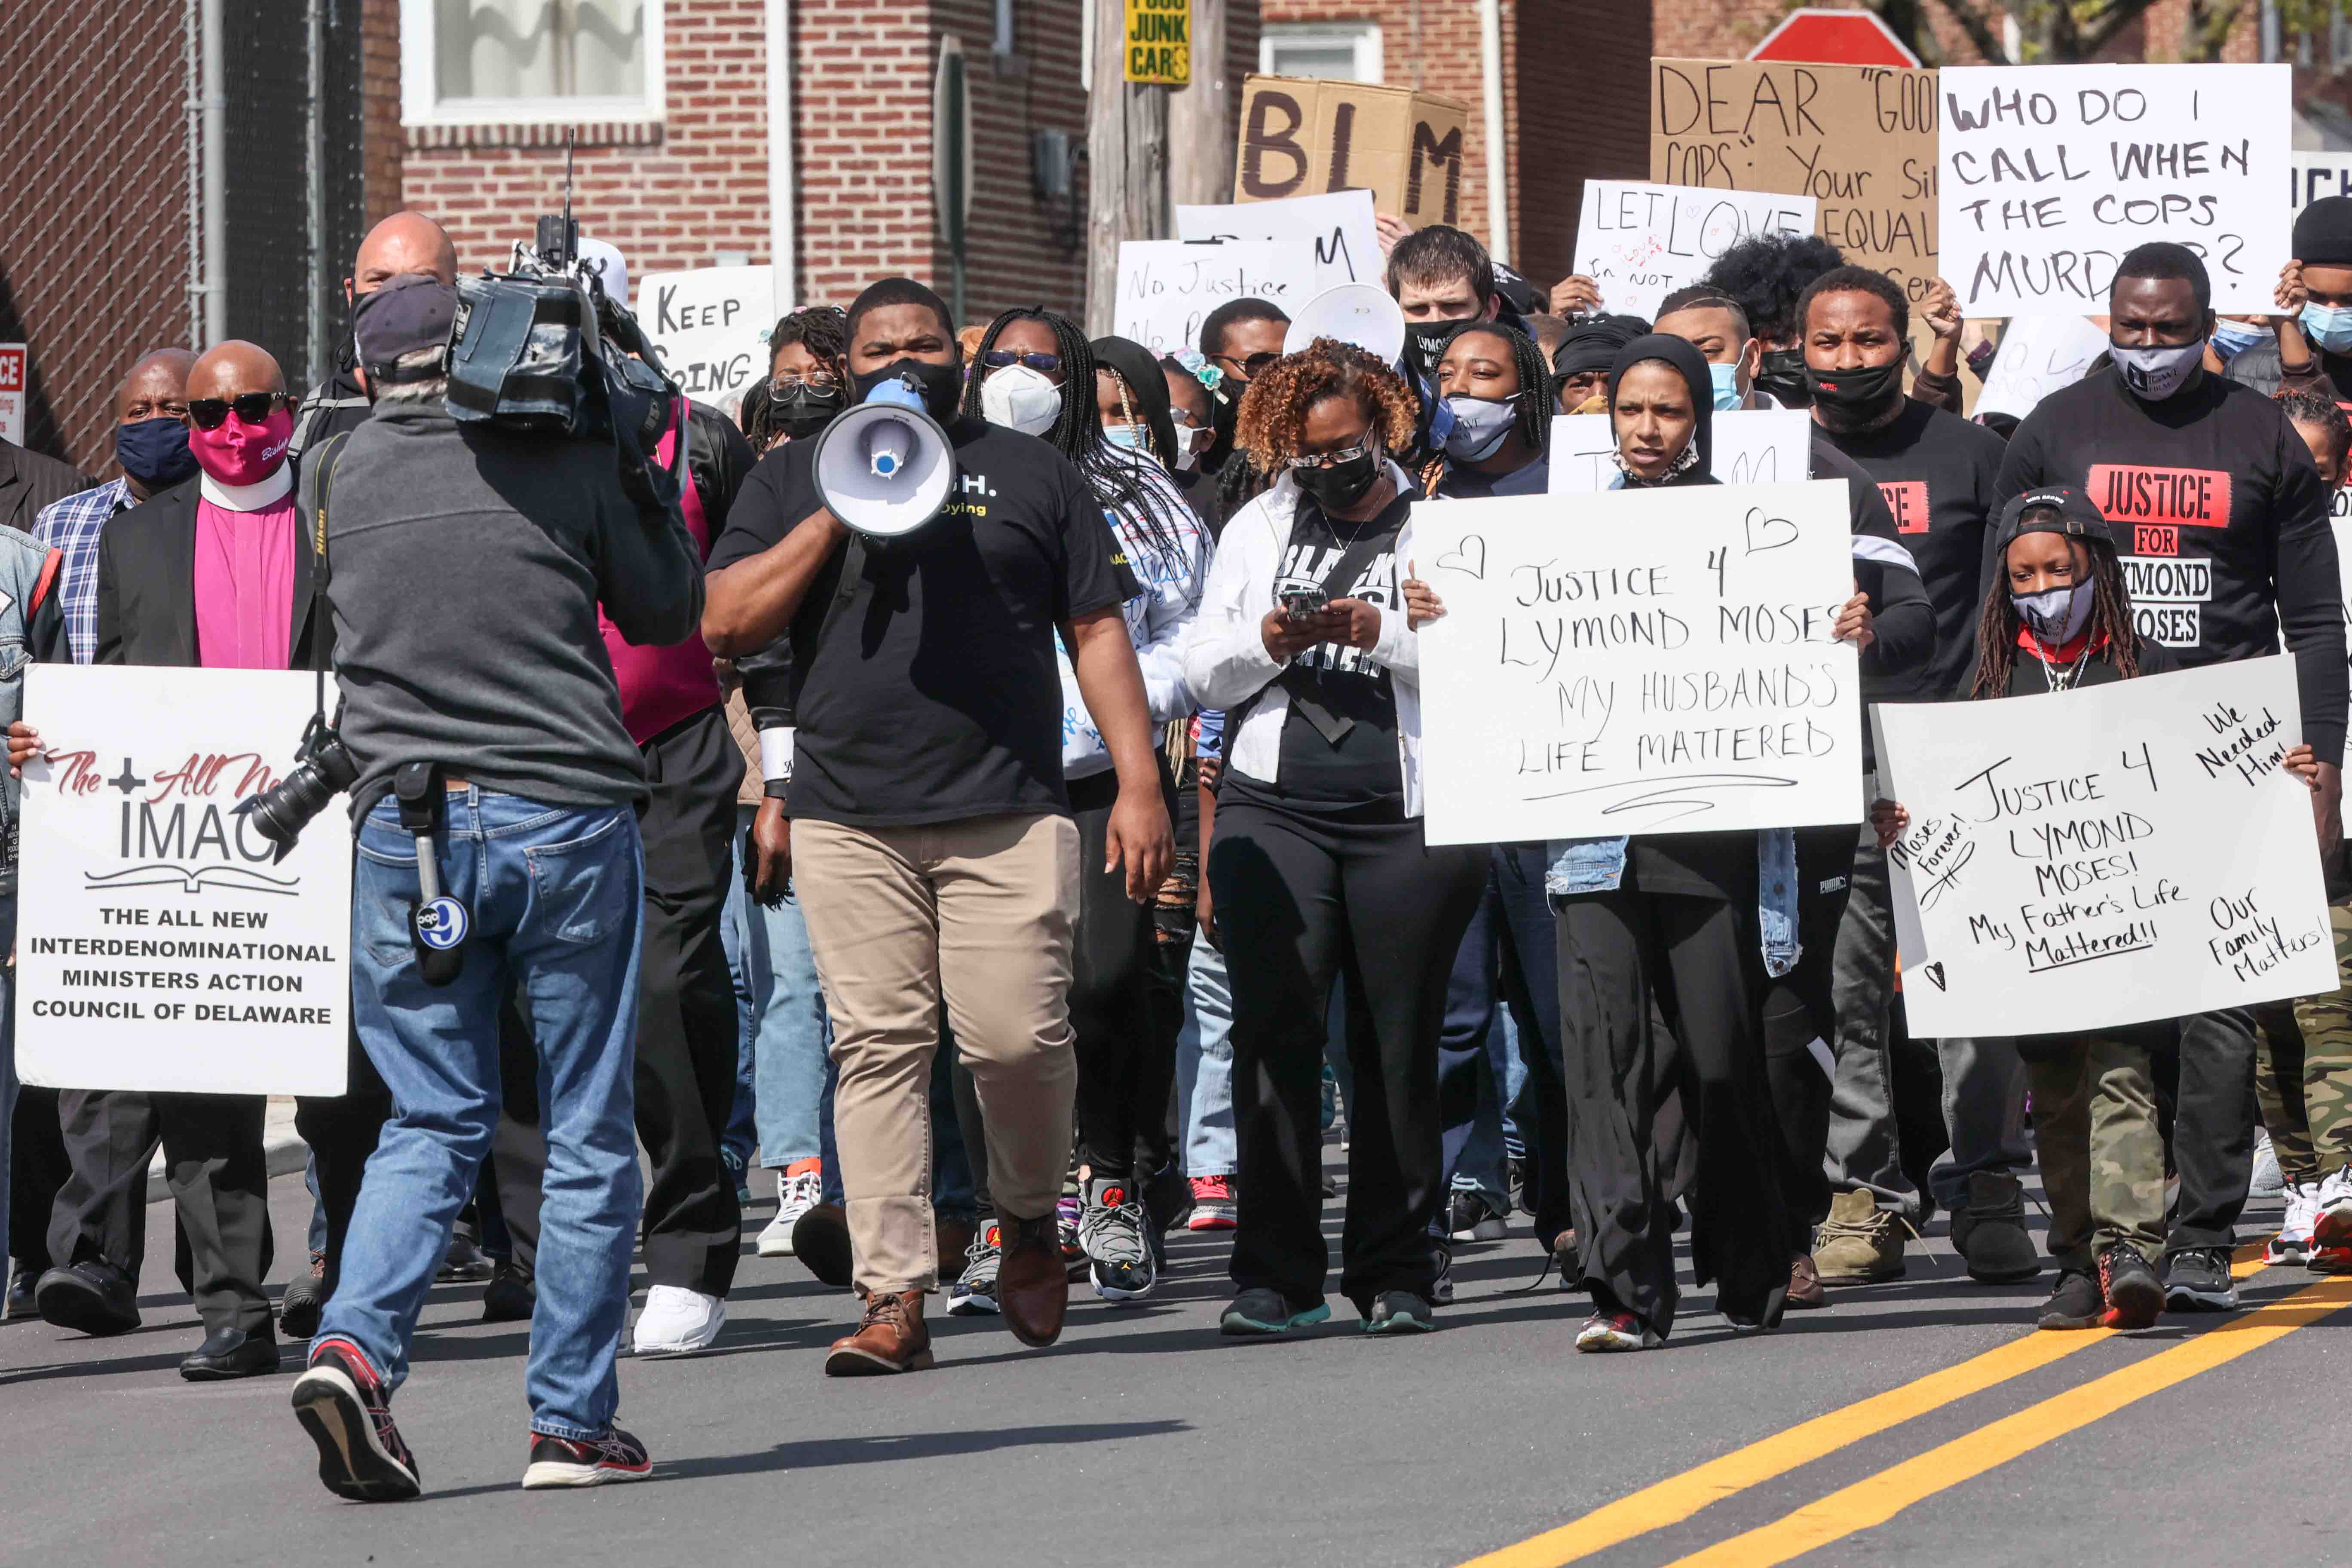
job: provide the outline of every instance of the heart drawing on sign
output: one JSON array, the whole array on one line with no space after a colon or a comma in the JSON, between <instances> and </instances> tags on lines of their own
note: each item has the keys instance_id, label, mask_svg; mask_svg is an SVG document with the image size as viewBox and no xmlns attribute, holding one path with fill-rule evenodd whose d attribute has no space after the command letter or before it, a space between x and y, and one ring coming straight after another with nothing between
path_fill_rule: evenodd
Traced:
<instances>
[{"instance_id":1,"label":"heart drawing on sign","mask_svg":"<svg viewBox=\"0 0 2352 1568\"><path fill-rule=\"evenodd\" d=\"M1796 541L1798 531L1792 521L1771 516L1759 508L1751 508L1745 518L1747 553L1750 555L1787 545Z\"/></svg>"},{"instance_id":2,"label":"heart drawing on sign","mask_svg":"<svg viewBox=\"0 0 2352 1568\"><path fill-rule=\"evenodd\" d=\"M1457 571L1483 582L1487 550L1483 536L1469 534L1464 536L1455 549L1445 552L1437 557L1435 564L1440 569Z\"/></svg>"},{"instance_id":3,"label":"heart drawing on sign","mask_svg":"<svg viewBox=\"0 0 2352 1568\"><path fill-rule=\"evenodd\" d=\"M1939 992L1947 990L1948 986L1943 966L1939 961L1930 963L1923 966L1922 973L1937 986Z\"/></svg>"}]
</instances>

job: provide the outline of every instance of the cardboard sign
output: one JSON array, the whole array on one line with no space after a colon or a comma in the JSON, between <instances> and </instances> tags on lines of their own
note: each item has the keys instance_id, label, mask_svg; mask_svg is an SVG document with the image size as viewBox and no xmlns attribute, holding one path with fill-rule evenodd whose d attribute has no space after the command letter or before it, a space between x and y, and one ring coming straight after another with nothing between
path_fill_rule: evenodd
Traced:
<instances>
[{"instance_id":1,"label":"cardboard sign","mask_svg":"<svg viewBox=\"0 0 2352 1568\"><path fill-rule=\"evenodd\" d=\"M1861 820L1861 723L1856 649L1830 637L1838 607L1853 592L1848 500L1842 482L1606 490L1566 503L1551 496L1416 502L1402 548L1446 607L1446 616L1420 628L1419 700L1426 837L1430 843L1475 843L1850 823Z\"/></svg>"},{"instance_id":2,"label":"cardboard sign","mask_svg":"<svg viewBox=\"0 0 2352 1568\"><path fill-rule=\"evenodd\" d=\"M1575 248L1575 270L1600 284L1603 310L1654 320L1665 296L1698 280L1731 245L1761 233L1801 235L1814 231L1820 205L1813 197L1706 190L1695 187L1590 180L1585 183Z\"/></svg>"},{"instance_id":3,"label":"cardboard sign","mask_svg":"<svg viewBox=\"0 0 2352 1568\"><path fill-rule=\"evenodd\" d=\"M1361 189L1231 205L1177 205L1174 209L1177 237L1182 241L1262 240L1307 242L1313 246L1316 262L1315 292L1346 282L1382 283L1385 260L1379 246L1372 194Z\"/></svg>"},{"instance_id":4,"label":"cardboard sign","mask_svg":"<svg viewBox=\"0 0 2352 1568\"><path fill-rule=\"evenodd\" d=\"M282 863L236 807L291 773L299 739L314 710L315 678L289 671L35 665L26 672L25 715L49 748L48 759L24 766L16 1017L17 1064L26 1083L76 1089L328 1096L344 1093L350 1027L352 841L345 801L331 802Z\"/></svg>"},{"instance_id":5,"label":"cardboard sign","mask_svg":"<svg viewBox=\"0 0 2352 1568\"><path fill-rule=\"evenodd\" d=\"M1401 216L1416 226L1459 224L1468 107L1438 95L1355 82L1251 75L1244 79L1234 191L1237 201L1251 202L1362 187L1370 189L1378 210Z\"/></svg>"},{"instance_id":6,"label":"cardboard sign","mask_svg":"<svg viewBox=\"0 0 2352 1568\"><path fill-rule=\"evenodd\" d=\"M1124 241L1119 248L1115 332L1162 355L1198 346L1201 324L1209 312L1234 299L1255 298L1267 300L1292 316L1317 292L1315 250L1303 241L1239 241L1202 245L1179 241Z\"/></svg>"},{"instance_id":7,"label":"cardboard sign","mask_svg":"<svg viewBox=\"0 0 2352 1568\"><path fill-rule=\"evenodd\" d=\"M639 279L635 310L639 321L655 343L666 368L690 398L717 406L736 407L749 384L766 374L770 356L764 335L776 324L772 267L747 266L649 274Z\"/></svg>"},{"instance_id":8,"label":"cardboard sign","mask_svg":"<svg viewBox=\"0 0 2352 1568\"><path fill-rule=\"evenodd\" d=\"M1125 81L1182 88L1191 81L1192 25L1191 0L1126 0L1123 41Z\"/></svg>"},{"instance_id":9,"label":"cardboard sign","mask_svg":"<svg viewBox=\"0 0 2352 1568\"><path fill-rule=\"evenodd\" d=\"M1979 416L1989 413L2008 414L2021 420L2045 395L2084 378L2097 357L2109 349L2109 333L2096 322L2080 315L2041 315L2017 318L2007 325L1973 412Z\"/></svg>"},{"instance_id":10,"label":"cardboard sign","mask_svg":"<svg viewBox=\"0 0 2352 1568\"><path fill-rule=\"evenodd\" d=\"M1806 410L1777 409L1718 411L1712 417L1712 469L1725 484L1775 483L1808 479L1811 463L1811 414ZM1555 416L1550 437L1548 491L1554 495L1588 493L1609 489L1621 473L1613 460L1615 447L1611 417L1604 414Z\"/></svg>"},{"instance_id":11,"label":"cardboard sign","mask_svg":"<svg viewBox=\"0 0 2352 1568\"><path fill-rule=\"evenodd\" d=\"M1902 282L1914 305L1924 298L1937 270L1936 72L1880 67L1660 59L1652 61L1650 178L1667 184L1813 196L1819 204L1817 232L1838 246L1849 262L1878 268Z\"/></svg>"},{"instance_id":12,"label":"cardboard sign","mask_svg":"<svg viewBox=\"0 0 2352 1568\"><path fill-rule=\"evenodd\" d=\"M1942 75L1941 219L1946 270L1967 316L2075 314L2105 310L2116 264L2136 246L2160 239L2182 243L2202 257L2211 276L2214 308L2228 314L2272 310L2276 277L2288 258L2292 214L2274 195L2288 169L2293 71L2285 65L2095 65L1948 68Z\"/></svg>"},{"instance_id":13,"label":"cardboard sign","mask_svg":"<svg viewBox=\"0 0 2352 1568\"><path fill-rule=\"evenodd\" d=\"M2352 153L2295 152L2291 153L2291 211L2297 213L2315 201L2329 196L2352 195Z\"/></svg>"},{"instance_id":14,"label":"cardboard sign","mask_svg":"<svg viewBox=\"0 0 2352 1568\"><path fill-rule=\"evenodd\" d=\"M2300 736L2294 660L2275 656L2026 699L1874 707L1882 794L1907 807L1911 825L1889 854L1907 1019L1918 1037L2043 1034L2126 1025L2332 991L2338 980L2308 789L2279 763Z\"/></svg>"},{"instance_id":15,"label":"cardboard sign","mask_svg":"<svg viewBox=\"0 0 2352 1568\"><path fill-rule=\"evenodd\" d=\"M0 343L0 438L22 447L24 441L25 410L28 378L28 351L25 343Z\"/></svg>"}]
</instances>

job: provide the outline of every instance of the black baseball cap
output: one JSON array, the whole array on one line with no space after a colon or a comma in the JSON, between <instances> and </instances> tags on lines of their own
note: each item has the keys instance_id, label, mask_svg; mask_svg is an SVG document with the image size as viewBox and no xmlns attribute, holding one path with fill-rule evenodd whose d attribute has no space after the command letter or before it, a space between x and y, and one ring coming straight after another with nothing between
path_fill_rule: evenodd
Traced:
<instances>
[{"instance_id":1,"label":"black baseball cap","mask_svg":"<svg viewBox=\"0 0 2352 1568\"><path fill-rule=\"evenodd\" d=\"M2004 550L2022 534L2039 531L2055 532L2116 548L2116 541L2107 520L2087 496L2073 486L2042 486L2028 489L2005 503L1999 521L1996 548Z\"/></svg>"}]
</instances>

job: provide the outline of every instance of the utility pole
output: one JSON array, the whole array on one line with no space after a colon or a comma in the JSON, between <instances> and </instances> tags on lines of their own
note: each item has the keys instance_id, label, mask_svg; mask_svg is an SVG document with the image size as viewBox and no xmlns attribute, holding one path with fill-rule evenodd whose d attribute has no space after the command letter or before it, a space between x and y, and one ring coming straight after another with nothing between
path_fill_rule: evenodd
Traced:
<instances>
[{"instance_id":1,"label":"utility pole","mask_svg":"<svg viewBox=\"0 0 2352 1568\"><path fill-rule=\"evenodd\" d=\"M1192 0L1192 85L1173 92L1169 101L1170 197L1177 205L1223 205L1230 201L1237 151L1237 110L1226 68L1228 0Z\"/></svg>"},{"instance_id":2,"label":"utility pole","mask_svg":"<svg viewBox=\"0 0 2352 1568\"><path fill-rule=\"evenodd\" d=\"M1168 194L1169 88L1125 81L1126 7L1121 0L1095 0L1088 119L1089 205L1087 329L1090 336L1108 335L1115 323L1118 247L1123 240L1168 237L1171 231Z\"/></svg>"}]
</instances>

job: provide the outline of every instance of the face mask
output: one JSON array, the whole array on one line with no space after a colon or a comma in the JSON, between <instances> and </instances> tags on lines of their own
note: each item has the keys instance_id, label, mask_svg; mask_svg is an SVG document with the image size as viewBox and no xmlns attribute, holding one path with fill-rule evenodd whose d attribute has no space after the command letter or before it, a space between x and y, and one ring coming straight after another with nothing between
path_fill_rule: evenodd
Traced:
<instances>
[{"instance_id":1,"label":"face mask","mask_svg":"<svg viewBox=\"0 0 2352 1568\"><path fill-rule=\"evenodd\" d=\"M2206 342L2201 338L2189 343L2177 346L2163 345L2135 349L2111 344L2112 357L2126 388L2145 401L2160 402L2169 398L2188 382L2200 365Z\"/></svg>"},{"instance_id":2,"label":"face mask","mask_svg":"<svg viewBox=\"0 0 2352 1568\"><path fill-rule=\"evenodd\" d=\"M183 482L197 473L198 463L191 448L189 427L178 418L155 417L117 425L115 438L117 460L126 474L152 492Z\"/></svg>"},{"instance_id":3,"label":"face mask","mask_svg":"<svg viewBox=\"0 0 2352 1568\"><path fill-rule=\"evenodd\" d=\"M1449 456L1458 460L1476 462L1495 454L1517 423L1513 400L1498 401L1465 396L1450 396L1444 401L1454 418L1444 447Z\"/></svg>"},{"instance_id":4,"label":"face mask","mask_svg":"<svg viewBox=\"0 0 2352 1568\"><path fill-rule=\"evenodd\" d=\"M1144 427L1129 424L1103 426L1103 438L1108 445L1121 449L1148 455L1150 451L1148 435Z\"/></svg>"},{"instance_id":5,"label":"face mask","mask_svg":"<svg viewBox=\"0 0 2352 1568\"><path fill-rule=\"evenodd\" d=\"M991 423L1033 436L1042 436L1052 428L1061 410L1062 391L1042 374L1025 365L1014 364L991 372L982 384L982 405L984 417Z\"/></svg>"},{"instance_id":6,"label":"face mask","mask_svg":"<svg viewBox=\"0 0 2352 1568\"><path fill-rule=\"evenodd\" d=\"M1856 416L1879 414L1900 391L1903 364L1899 358L1883 365L1822 371L1808 366L1805 373L1811 400L1837 414Z\"/></svg>"},{"instance_id":7,"label":"face mask","mask_svg":"<svg viewBox=\"0 0 2352 1568\"><path fill-rule=\"evenodd\" d=\"M1444 342L1464 322L1448 319L1441 321L1407 322L1407 353L1412 363L1424 379L1434 381L1442 357Z\"/></svg>"},{"instance_id":8,"label":"face mask","mask_svg":"<svg viewBox=\"0 0 2352 1568\"><path fill-rule=\"evenodd\" d=\"M870 400L875 390L887 383L911 379L919 389L926 411L936 420L944 424L954 418L962 386L961 372L954 364L942 364L904 356L875 371L855 375L852 380L859 403Z\"/></svg>"},{"instance_id":9,"label":"face mask","mask_svg":"<svg viewBox=\"0 0 2352 1568\"><path fill-rule=\"evenodd\" d=\"M2211 344L2218 358L2225 364L2263 340L2268 333L2262 329L2246 323L2220 321L2211 338ZM2352 351L2352 309L2342 311L2345 340L2342 348L2334 352ZM2305 332L2318 341L2310 319L2312 310L2318 308L2306 306L2303 318Z\"/></svg>"},{"instance_id":10,"label":"face mask","mask_svg":"<svg viewBox=\"0 0 2352 1568\"><path fill-rule=\"evenodd\" d=\"M1806 379L1802 349L1768 350L1762 352L1759 369L1752 383L1783 406L1802 407L1811 405L1811 395Z\"/></svg>"},{"instance_id":11,"label":"face mask","mask_svg":"<svg viewBox=\"0 0 2352 1568\"><path fill-rule=\"evenodd\" d=\"M1713 407L1718 411L1737 410L1740 406L1742 395L1737 384L1737 364L1711 363L1709 371L1713 392Z\"/></svg>"},{"instance_id":12,"label":"face mask","mask_svg":"<svg viewBox=\"0 0 2352 1568\"><path fill-rule=\"evenodd\" d=\"M770 420L772 427L792 439L802 439L815 434L846 405L845 392L837 386L827 387L803 383L791 387L782 395L772 395Z\"/></svg>"},{"instance_id":13,"label":"face mask","mask_svg":"<svg viewBox=\"0 0 2352 1568\"><path fill-rule=\"evenodd\" d=\"M2011 595L2012 605L2030 631L2046 646L2062 646L2076 637L2087 622L2095 596L2095 584L2087 580L2069 587L2053 588L2025 595Z\"/></svg>"},{"instance_id":14,"label":"face mask","mask_svg":"<svg viewBox=\"0 0 2352 1568\"><path fill-rule=\"evenodd\" d=\"M2352 307L2321 305L2315 302L2305 304L2298 318L2303 332L2322 351L2336 354L2352 353ZM2222 331L2238 324L2222 321L2216 331L2217 346Z\"/></svg>"},{"instance_id":15,"label":"face mask","mask_svg":"<svg viewBox=\"0 0 2352 1568\"><path fill-rule=\"evenodd\" d=\"M1370 490L1381 473L1381 453L1372 448L1357 457L1328 468L1308 467L1294 469L1291 475L1300 489L1316 500L1327 514L1345 510L1357 502Z\"/></svg>"},{"instance_id":16,"label":"face mask","mask_svg":"<svg viewBox=\"0 0 2352 1568\"><path fill-rule=\"evenodd\" d=\"M189 437L191 449L201 468L220 484L235 486L251 485L267 478L282 464L293 428L292 410L280 405L260 425L248 424L233 412L215 430L192 429Z\"/></svg>"}]
</instances>

